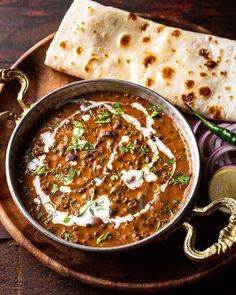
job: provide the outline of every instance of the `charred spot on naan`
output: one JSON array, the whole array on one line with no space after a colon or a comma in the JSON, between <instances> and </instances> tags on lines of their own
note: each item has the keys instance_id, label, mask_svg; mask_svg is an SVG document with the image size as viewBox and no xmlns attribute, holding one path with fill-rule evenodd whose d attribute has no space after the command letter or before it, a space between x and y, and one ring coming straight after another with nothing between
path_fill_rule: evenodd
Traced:
<instances>
[{"instance_id":1,"label":"charred spot on naan","mask_svg":"<svg viewBox=\"0 0 236 295\"><path fill-rule=\"evenodd\" d=\"M205 98L209 98L209 96L210 96L212 92L210 88L207 86L203 86L199 88L199 94Z\"/></svg>"},{"instance_id":2,"label":"charred spot on naan","mask_svg":"<svg viewBox=\"0 0 236 295\"><path fill-rule=\"evenodd\" d=\"M92 70L94 63L98 62L98 59L94 57L92 58L91 58L85 66L84 69L85 72L92 72Z\"/></svg>"},{"instance_id":3,"label":"charred spot on naan","mask_svg":"<svg viewBox=\"0 0 236 295\"><path fill-rule=\"evenodd\" d=\"M173 76L175 72L176 71L172 68L168 66L165 67L161 70L162 76L164 79L171 79Z\"/></svg>"},{"instance_id":4,"label":"charred spot on naan","mask_svg":"<svg viewBox=\"0 0 236 295\"><path fill-rule=\"evenodd\" d=\"M200 76L202 77L206 77L207 75L208 74L204 72L200 72Z\"/></svg>"},{"instance_id":5,"label":"charred spot on naan","mask_svg":"<svg viewBox=\"0 0 236 295\"><path fill-rule=\"evenodd\" d=\"M177 29L176 28L173 32L172 30L171 36L175 37L179 37L181 35L181 31Z\"/></svg>"},{"instance_id":6,"label":"charred spot on naan","mask_svg":"<svg viewBox=\"0 0 236 295\"><path fill-rule=\"evenodd\" d=\"M223 107L218 105L211 105L213 106L208 106L208 109L210 113L211 114L213 119L219 119L219 120L223 118L223 116L222 111Z\"/></svg>"},{"instance_id":7,"label":"charred spot on naan","mask_svg":"<svg viewBox=\"0 0 236 295\"><path fill-rule=\"evenodd\" d=\"M219 50L219 54L217 58L217 61L214 61L211 57L211 56L207 50L205 49L201 49L199 52L200 55L202 56L206 59L206 63L203 64L209 69L212 69L216 67L222 60L223 55L224 53L223 49L221 49Z\"/></svg>"},{"instance_id":8,"label":"charred spot on naan","mask_svg":"<svg viewBox=\"0 0 236 295\"><path fill-rule=\"evenodd\" d=\"M209 50L205 48L201 48L199 51L199 55L203 57L204 59L208 60L212 58L211 55L212 54L208 51Z\"/></svg>"},{"instance_id":9,"label":"charred spot on naan","mask_svg":"<svg viewBox=\"0 0 236 295\"><path fill-rule=\"evenodd\" d=\"M80 46L79 45L76 49L76 53L79 55L81 55L82 51L83 53L83 48Z\"/></svg>"},{"instance_id":10,"label":"charred spot on naan","mask_svg":"<svg viewBox=\"0 0 236 295\"><path fill-rule=\"evenodd\" d=\"M152 65L157 61L157 56L151 53L147 54L145 58L143 60L143 65L147 68Z\"/></svg>"},{"instance_id":11,"label":"charred spot on naan","mask_svg":"<svg viewBox=\"0 0 236 295\"><path fill-rule=\"evenodd\" d=\"M116 66L120 66L122 62L121 58L118 57L115 64Z\"/></svg>"},{"instance_id":12,"label":"charred spot on naan","mask_svg":"<svg viewBox=\"0 0 236 295\"><path fill-rule=\"evenodd\" d=\"M121 36L119 42L120 47L126 47L130 44L131 40L131 39L130 35L126 34L125 34Z\"/></svg>"},{"instance_id":13,"label":"charred spot on naan","mask_svg":"<svg viewBox=\"0 0 236 295\"><path fill-rule=\"evenodd\" d=\"M59 43L59 48L60 46L63 50L70 49L71 48L71 44L67 41L63 41L63 40Z\"/></svg>"},{"instance_id":14,"label":"charred spot on naan","mask_svg":"<svg viewBox=\"0 0 236 295\"><path fill-rule=\"evenodd\" d=\"M212 56L208 49L204 48L201 48L199 51L199 55L203 57L206 61L204 64L208 69L212 69L217 66L218 62L214 61L212 58ZM219 56L217 61L221 61L221 55Z\"/></svg>"},{"instance_id":15,"label":"charred spot on naan","mask_svg":"<svg viewBox=\"0 0 236 295\"><path fill-rule=\"evenodd\" d=\"M231 86L225 86L225 89L226 91L230 91L232 89Z\"/></svg>"},{"instance_id":16,"label":"charred spot on naan","mask_svg":"<svg viewBox=\"0 0 236 295\"><path fill-rule=\"evenodd\" d=\"M129 13L128 16L128 20L135 21L137 20L137 15L133 13Z\"/></svg>"},{"instance_id":17,"label":"charred spot on naan","mask_svg":"<svg viewBox=\"0 0 236 295\"><path fill-rule=\"evenodd\" d=\"M216 67L217 66L217 62L216 62L213 60L207 60L207 62L203 65L207 66L208 69L212 69Z\"/></svg>"},{"instance_id":18,"label":"charred spot on naan","mask_svg":"<svg viewBox=\"0 0 236 295\"><path fill-rule=\"evenodd\" d=\"M195 82L192 80L189 80L185 81L185 87L188 89L190 89L194 87Z\"/></svg>"},{"instance_id":19,"label":"charred spot on naan","mask_svg":"<svg viewBox=\"0 0 236 295\"><path fill-rule=\"evenodd\" d=\"M220 71L220 75L223 77L225 77L227 75L227 71Z\"/></svg>"},{"instance_id":20,"label":"charred spot on naan","mask_svg":"<svg viewBox=\"0 0 236 295\"><path fill-rule=\"evenodd\" d=\"M143 44L144 43L146 43L150 42L151 38L150 36L144 36L142 39Z\"/></svg>"},{"instance_id":21,"label":"charred spot on naan","mask_svg":"<svg viewBox=\"0 0 236 295\"><path fill-rule=\"evenodd\" d=\"M149 23L145 23L140 27L141 31L144 31L142 32L146 31L146 30L149 25Z\"/></svg>"},{"instance_id":22,"label":"charred spot on naan","mask_svg":"<svg viewBox=\"0 0 236 295\"><path fill-rule=\"evenodd\" d=\"M152 78L148 77L145 82L145 85L148 87L154 86L153 85L155 82Z\"/></svg>"},{"instance_id":23,"label":"charred spot on naan","mask_svg":"<svg viewBox=\"0 0 236 295\"><path fill-rule=\"evenodd\" d=\"M164 30L165 26L163 25L158 25L155 29L156 34L157 33L160 33Z\"/></svg>"},{"instance_id":24,"label":"charred spot on naan","mask_svg":"<svg viewBox=\"0 0 236 295\"><path fill-rule=\"evenodd\" d=\"M182 94L182 98L183 102L192 103L195 98L195 96L193 92L191 92L187 94Z\"/></svg>"}]
</instances>

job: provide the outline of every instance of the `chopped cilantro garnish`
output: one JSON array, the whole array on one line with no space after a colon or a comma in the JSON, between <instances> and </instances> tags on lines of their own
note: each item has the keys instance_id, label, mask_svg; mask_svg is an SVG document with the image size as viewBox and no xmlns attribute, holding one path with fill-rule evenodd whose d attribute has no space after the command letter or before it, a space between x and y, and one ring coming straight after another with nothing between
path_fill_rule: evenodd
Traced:
<instances>
[{"instance_id":1,"label":"chopped cilantro garnish","mask_svg":"<svg viewBox=\"0 0 236 295\"><path fill-rule=\"evenodd\" d=\"M46 171L46 167L44 166L37 166L35 170L34 171L35 174L41 176L43 176L44 175Z\"/></svg>"},{"instance_id":2,"label":"chopped cilantro garnish","mask_svg":"<svg viewBox=\"0 0 236 295\"><path fill-rule=\"evenodd\" d=\"M173 158L166 160L165 158L164 160L164 164L163 164L165 168L168 168L175 163L175 158Z\"/></svg>"},{"instance_id":3,"label":"chopped cilantro garnish","mask_svg":"<svg viewBox=\"0 0 236 295\"><path fill-rule=\"evenodd\" d=\"M120 145L119 148L120 151L125 154L127 151L128 153L128 148L127 148L122 145Z\"/></svg>"},{"instance_id":4,"label":"chopped cilantro garnish","mask_svg":"<svg viewBox=\"0 0 236 295\"><path fill-rule=\"evenodd\" d=\"M108 233L103 234L98 237L96 242L97 244L97 245L109 239L112 235L110 232L106 232Z\"/></svg>"},{"instance_id":5,"label":"chopped cilantro garnish","mask_svg":"<svg viewBox=\"0 0 236 295\"><path fill-rule=\"evenodd\" d=\"M52 193L54 194L58 191L59 187L57 184L53 184Z\"/></svg>"},{"instance_id":6,"label":"chopped cilantro garnish","mask_svg":"<svg viewBox=\"0 0 236 295\"><path fill-rule=\"evenodd\" d=\"M111 123L112 113L111 113L107 111L100 113L96 119L95 121L96 123L105 124Z\"/></svg>"},{"instance_id":7,"label":"chopped cilantro garnish","mask_svg":"<svg viewBox=\"0 0 236 295\"><path fill-rule=\"evenodd\" d=\"M65 233L65 239L66 241L70 241L72 239L73 235L70 233Z\"/></svg>"},{"instance_id":8,"label":"chopped cilantro garnish","mask_svg":"<svg viewBox=\"0 0 236 295\"><path fill-rule=\"evenodd\" d=\"M137 134L137 130L132 130L130 133L130 137L131 137Z\"/></svg>"},{"instance_id":9,"label":"chopped cilantro garnish","mask_svg":"<svg viewBox=\"0 0 236 295\"><path fill-rule=\"evenodd\" d=\"M80 176L81 174L81 170L77 170L77 176Z\"/></svg>"},{"instance_id":10,"label":"chopped cilantro garnish","mask_svg":"<svg viewBox=\"0 0 236 295\"><path fill-rule=\"evenodd\" d=\"M71 219L68 215L63 221L63 223L67 224L68 223L69 223Z\"/></svg>"},{"instance_id":11,"label":"chopped cilantro garnish","mask_svg":"<svg viewBox=\"0 0 236 295\"><path fill-rule=\"evenodd\" d=\"M145 155L148 154L149 150L147 147L143 146L141 146L139 150L139 152L141 155Z\"/></svg>"},{"instance_id":12,"label":"chopped cilantro garnish","mask_svg":"<svg viewBox=\"0 0 236 295\"><path fill-rule=\"evenodd\" d=\"M144 209L145 207L143 203L142 202L138 202L138 205L137 205L139 209Z\"/></svg>"},{"instance_id":13,"label":"chopped cilantro garnish","mask_svg":"<svg viewBox=\"0 0 236 295\"><path fill-rule=\"evenodd\" d=\"M163 106L159 105L149 105L148 110L150 114L151 117L160 117L163 112Z\"/></svg>"},{"instance_id":14,"label":"chopped cilantro garnish","mask_svg":"<svg viewBox=\"0 0 236 295\"><path fill-rule=\"evenodd\" d=\"M124 112L120 106L121 105L117 102L113 104L113 107L116 113L119 115L123 114Z\"/></svg>"},{"instance_id":15,"label":"chopped cilantro garnish","mask_svg":"<svg viewBox=\"0 0 236 295\"><path fill-rule=\"evenodd\" d=\"M173 215L173 212L170 207L166 206L163 208L163 211L165 214L170 213L168 214Z\"/></svg>"},{"instance_id":16,"label":"chopped cilantro garnish","mask_svg":"<svg viewBox=\"0 0 236 295\"><path fill-rule=\"evenodd\" d=\"M75 176L75 172L76 172L74 168L70 168L69 173L68 175L64 176L64 183L68 184L72 182L72 181Z\"/></svg>"},{"instance_id":17,"label":"chopped cilantro garnish","mask_svg":"<svg viewBox=\"0 0 236 295\"><path fill-rule=\"evenodd\" d=\"M78 120L76 120L75 122L74 120L74 125L79 128L82 129L84 129L84 127L83 123Z\"/></svg>"},{"instance_id":18,"label":"chopped cilantro garnish","mask_svg":"<svg viewBox=\"0 0 236 295\"><path fill-rule=\"evenodd\" d=\"M131 153L134 154L135 148L135 143L134 142L130 142L127 146Z\"/></svg>"},{"instance_id":19,"label":"chopped cilantro garnish","mask_svg":"<svg viewBox=\"0 0 236 295\"><path fill-rule=\"evenodd\" d=\"M37 217L38 221L39 220L43 217L43 212L41 211L39 211Z\"/></svg>"},{"instance_id":20,"label":"chopped cilantro garnish","mask_svg":"<svg viewBox=\"0 0 236 295\"><path fill-rule=\"evenodd\" d=\"M118 174L114 173L110 176L110 179L113 181L117 181L119 179Z\"/></svg>"},{"instance_id":21,"label":"chopped cilantro garnish","mask_svg":"<svg viewBox=\"0 0 236 295\"><path fill-rule=\"evenodd\" d=\"M172 177L171 183L174 185L178 185L182 186L188 184L190 179L190 175L189 177L186 173L182 172L180 172L180 173L173 178Z\"/></svg>"}]
</instances>

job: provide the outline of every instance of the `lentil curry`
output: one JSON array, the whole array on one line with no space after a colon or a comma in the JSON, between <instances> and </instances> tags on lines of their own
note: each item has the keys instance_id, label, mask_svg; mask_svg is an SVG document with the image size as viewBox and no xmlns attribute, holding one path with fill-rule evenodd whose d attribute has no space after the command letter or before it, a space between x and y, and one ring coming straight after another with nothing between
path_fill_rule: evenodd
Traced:
<instances>
[{"instance_id":1,"label":"lentil curry","mask_svg":"<svg viewBox=\"0 0 236 295\"><path fill-rule=\"evenodd\" d=\"M33 139L26 148L20 163L19 181L27 210L41 225L59 237L68 241L85 245L99 247L112 247L132 243L154 234L174 217L176 213L184 202L186 191L191 178L191 167L188 147L182 135L162 106L158 105L151 105L140 97L119 93L97 92L79 98L73 99L67 104L54 111L34 135Z\"/></svg>"}]
</instances>

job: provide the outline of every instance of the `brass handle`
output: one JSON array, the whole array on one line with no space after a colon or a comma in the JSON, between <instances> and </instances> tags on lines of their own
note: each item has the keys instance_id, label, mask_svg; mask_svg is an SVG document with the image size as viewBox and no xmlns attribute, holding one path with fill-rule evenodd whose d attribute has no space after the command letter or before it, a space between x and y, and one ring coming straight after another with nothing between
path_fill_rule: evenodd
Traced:
<instances>
[{"instance_id":1,"label":"brass handle","mask_svg":"<svg viewBox=\"0 0 236 295\"><path fill-rule=\"evenodd\" d=\"M21 86L20 90L17 96L17 100L20 105L25 113L29 109L29 105L25 103L24 99L30 87L30 81L27 75L22 71L18 69L0 69L0 83L4 83L4 84L13 80L16 80L20 82ZM7 111L0 113L0 120L7 119L11 118L9 119L15 118L14 114L8 111Z\"/></svg>"},{"instance_id":2,"label":"brass handle","mask_svg":"<svg viewBox=\"0 0 236 295\"><path fill-rule=\"evenodd\" d=\"M236 245L236 200L231 198L221 198L214 201L207 206L202 208L196 206L193 210L194 215L203 216L209 215L218 209L223 207L229 209L231 214L229 218L229 222L228 226L223 229L219 232L219 236L218 241L203 251L199 251L195 249L196 230L189 222L184 222L182 226L187 230L187 234L184 243L184 251L187 256L191 259L195 261L204 261L212 259L216 257L224 254L229 251L232 247Z\"/></svg>"}]
</instances>

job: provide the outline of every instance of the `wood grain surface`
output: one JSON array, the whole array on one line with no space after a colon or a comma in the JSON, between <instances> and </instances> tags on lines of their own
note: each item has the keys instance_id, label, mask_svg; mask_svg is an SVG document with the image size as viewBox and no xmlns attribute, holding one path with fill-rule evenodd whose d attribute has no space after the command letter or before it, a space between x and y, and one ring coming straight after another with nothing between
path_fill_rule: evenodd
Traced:
<instances>
[{"instance_id":1,"label":"wood grain surface","mask_svg":"<svg viewBox=\"0 0 236 295\"><path fill-rule=\"evenodd\" d=\"M55 31L62 17L72 1L61 1L57 0L49 1L34 1L0 0L0 23L1 27L0 36L0 68L5 68L10 66L25 50L36 42L50 33ZM115 294L114 292L110 292L87 286L69 279L63 278L44 267L28 254L13 241L2 240L0 243L0 294L46 294L49 289L52 294L65 294L72 292L75 294ZM156 19L172 18L174 20L191 21L197 25L202 25L209 29L214 33L222 36L236 38L236 5L235 1L169 1L143 1L139 0L133 1L108 1L99 1L99 2L125 8L128 10L140 13L144 16ZM196 294L203 290L207 292L219 291L230 292L233 286L233 276L235 273L235 265L233 265L217 276L208 281L199 283L195 286L186 288L181 291L185 294L190 292ZM5 238L8 237L1 228L0 235ZM174 294L174 290L168 294Z\"/></svg>"}]
</instances>

